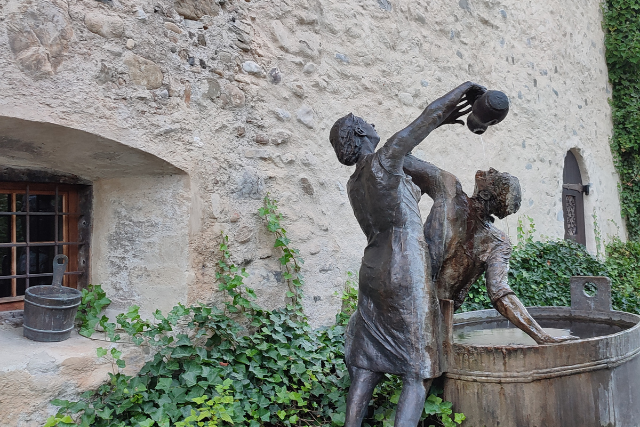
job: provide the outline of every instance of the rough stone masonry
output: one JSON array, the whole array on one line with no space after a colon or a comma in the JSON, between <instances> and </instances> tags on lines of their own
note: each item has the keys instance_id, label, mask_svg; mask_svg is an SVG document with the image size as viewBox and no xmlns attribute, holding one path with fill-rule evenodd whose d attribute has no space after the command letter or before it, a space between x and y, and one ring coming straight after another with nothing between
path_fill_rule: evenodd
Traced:
<instances>
[{"instance_id":1,"label":"rough stone masonry","mask_svg":"<svg viewBox=\"0 0 640 427\"><path fill-rule=\"evenodd\" d=\"M540 235L563 237L561 194L563 158L569 149L578 157L585 182L594 184L585 206L589 250L595 250L594 214L603 236L624 235L610 150L611 117L599 4L590 1L442 0L343 1L331 0L148 0L0 0L0 165L73 174L94 183L91 282L103 284L118 310L137 302L144 310L167 309L179 301L216 300L215 259L220 231L228 232L237 262L251 273L248 281L266 307L282 305L285 291L272 243L256 213L267 192L279 200L293 242L304 258L306 309L314 325L332 323L348 270L356 270L365 240L350 211L344 185L353 169L339 165L327 140L329 126L349 110L375 124L383 139L410 121L432 99L469 79L509 94L512 114L502 123L478 137L462 126L437 130L414 154L456 174L470 194L475 170L491 167L519 176L523 191L521 215L533 218ZM518 217L497 225L515 238ZM422 200L423 217L429 210L429 199Z\"/></svg>"},{"instance_id":2,"label":"rough stone masonry","mask_svg":"<svg viewBox=\"0 0 640 427\"><path fill-rule=\"evenodd\" d=\"M436 130L413 154L454 173L470 195L475 171L492 167L519 177L523 192L521 215L533 218L540 235L563 237L562 162L569 149L578 157L584 183L592 183L591 194L585 198L588 249L595 251L594 214L603 237L625 236L616 187L618 183L608 142L612 127L599 2L587 1L435 0L0 0L0 166L77 176L93 185L90 283L103 284L117 311L138 303L146 314L157 308L168 310L177 302L216 301L215 267L220 231L228 232L236 263L246 267L262 306L282 306L285 289L273 244L256 213L267 193L279 200L290 237L305 259L305 308L314 325L329 324L338 310L347 272L358 269L365 239L351 212L344 186L353 169L339 164L328 142L329 127L337 118L351 111L375 124L383 140L408 123L432 100L468 79L509 94L512 112L505 121L478 137L462 126ZM109 368L92 357L95 346L74 341L72 346L16 351L10 363L0 366L0 384L10 385L0 397L0 425L37 426L55 409L46 403L63 389L65 397L94 386ZM515 238L518 217L496 224ZM14 327L8 326L0 335L20 347ZM420 205L425 218L431 203L426 197ZM8 402L30 402L17 408Z\"/></svg>"}]
</instances>

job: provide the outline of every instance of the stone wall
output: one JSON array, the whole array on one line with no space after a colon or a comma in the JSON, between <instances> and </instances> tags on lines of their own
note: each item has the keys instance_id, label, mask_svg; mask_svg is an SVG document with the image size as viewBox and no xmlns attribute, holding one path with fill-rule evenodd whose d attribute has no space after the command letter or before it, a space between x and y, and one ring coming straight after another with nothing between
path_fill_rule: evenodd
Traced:
<instances>
[{"instance_id":1,"label":"stone wall","mask_svg":"<svg viewBox=\"0 0 640 427\"><path fill-rule=\"evenodd\" d=\"M44 154L70 147L60 134L14 135L9 139L0 131L0 166L46 169L79 176L94 183L92 282L103 284L120 309L137 302L147 311L179 302L215 299L215 259L220 230L229 234L237 262L246 266L262 304L271 307L282 305L285 291L272 243L256 213L266 192L279 199L292 240L305 259L306 309L314 324L330 324L341 302L334 294L342 289L347 270L357 271L365 240L351 212L344 186L353 168L340 166L328 142L328 131L337 118L351 111L376 124L383 141L415 118L428 103L468 79L505 92L512 98L509 118L480 137L459 126L438 129L413 153L458 175L466 192L472 192L474 171L491 167L519 176L523 191L522 211L498 225L515 238L518 216L533 217L539 234L555 237L563 236L561 196L563 158L570 148L577 154L585 181L594 184L586 202L588 248L595 251L593 213L604 236L625 236L616 189L617 180L608 144L612 124L599 4L591 1L403 0L320 1L316 0L154 0L0 0L0 118L20 120L28 128L52 124L79 133L72 152L85 153L71 161ZM430 201L424 200L421 206L425 218ZM41 148L26 154L24 147ZM141 153L140 161L126 162Z\"/></svg>"}]
</instances>

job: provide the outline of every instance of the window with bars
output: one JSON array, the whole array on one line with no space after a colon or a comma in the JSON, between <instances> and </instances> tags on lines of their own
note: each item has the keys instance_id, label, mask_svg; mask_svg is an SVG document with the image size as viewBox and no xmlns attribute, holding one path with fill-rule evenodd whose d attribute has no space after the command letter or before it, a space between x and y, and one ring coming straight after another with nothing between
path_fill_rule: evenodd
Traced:
<instances>
[{"instance_id":1,"label":"window with bars","mask_svg":"<svg viewBox=\"0 0 640 427\"><path fill-rule=\"evenodd\" d=\"M79 193L79 189L87 186L14 182L0 182L0 311L22 309L25 289L32 286L52 284L53 258L58 254L66 254L69 258L69 264L63 279L63 286L77 288L84 285L86 264L86 243L79 222L83 215Z\"/></svg>"}]
</instances>

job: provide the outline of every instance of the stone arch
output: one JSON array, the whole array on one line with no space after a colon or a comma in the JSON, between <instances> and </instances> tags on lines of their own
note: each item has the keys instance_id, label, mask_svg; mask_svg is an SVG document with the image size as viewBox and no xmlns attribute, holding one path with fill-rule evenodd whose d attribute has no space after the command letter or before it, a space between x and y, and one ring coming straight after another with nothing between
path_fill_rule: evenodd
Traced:
<instances>
[{"instance_id":1,"label":"stone arch","mask_svg":"<svg viewBox=\"0 0 640 427\"><path fill-rule=\"evenodd\" d=\"M64 174L73 174L90 181L136 175L173 175L186 174L181 169L152 154L95 134L51 123L33 121L0 116L0 165L17 168L57 171Z\"/></svg>"},{"instance_id":2,"label":"stone arch","mask_svg":"<svg viewBox=\"0 0 640 427\"><path fill-rule=\"evenodd\" d=\"M578 164L583 184L590 183L590 176L589 171L585 157L586 157L585 149L578 147L572 147L565 153L565 157L568 152L571 152L574 156Z\"/></svg>"},{"instance_id":3,"label":"stone arch","mask_svg":"<svg viewBox=\"0 0 640 427\"><path fill-rule=\"evenodd\" d=\"M144 312L159 308L167 311L178 302L186 302L188 281L190 277L188 254L190 195L188 174L173 164L152 154L111 139L84 131L56 124L0 116L0 169L25 171L25 176L34 176L34 172L48 172L50 176L73 177L80 182L93 185L93 200L90 274L89 283L102 284L113 301L115 310L134 304L140 305Z\"/></svg>"}]
</instances>

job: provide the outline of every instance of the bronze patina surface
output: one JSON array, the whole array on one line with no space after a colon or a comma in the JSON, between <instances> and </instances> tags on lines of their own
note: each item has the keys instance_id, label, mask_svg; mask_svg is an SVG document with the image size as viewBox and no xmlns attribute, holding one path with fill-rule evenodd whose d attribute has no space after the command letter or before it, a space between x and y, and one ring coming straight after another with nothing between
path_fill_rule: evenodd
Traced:
<instances>
[{"instance_id":1,"label":"bronze patina surface","mask_svg":"<svg viewBox=\"0 0 640 427\"><path fill-rule=\"evenodd\" d=\"M345 356L352 382L348 397L345 427L360 426L374 388L385 372L400 375L404 382L396 414L395 426L414 426L418 423L431 380L443 373L439 299L452 299L458 307L462 303L470 286L482 272L487 272L487 287L494 306L507 318L539 342L556 342L567 338L550 338L529 315L508 286L506 281L511 247L507 236L492 225L494 215L502 218L517 211L520 205L520 187L516 177L490 169L476 173L476 188L472 197L465 195L456 177L409 154L419 144L435 129L446 124L465 124L460 118L472 111L488 126L504 119L509 105L493 103L501 107L497 113L473 104L488 91L478 84L466 82L430 104L415 121L389 138L379 150L375 151L380 139L373 126L351 113L337 120L330 132L330 139L339 161L346 165L356 165L347 186L348 194L355 215L367 239L359 277L358 308L350 319L345 342ZM434 205L426 222L422 223L418 203L424 192L434 199ZM488 115L495 118L487 122Z\"/></svg>"}]
</instances>

